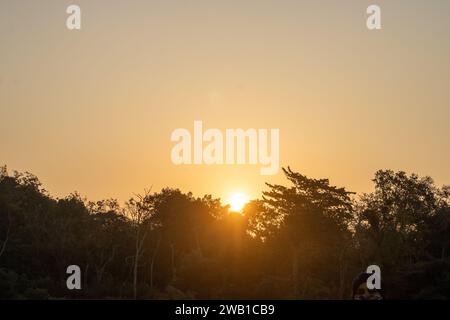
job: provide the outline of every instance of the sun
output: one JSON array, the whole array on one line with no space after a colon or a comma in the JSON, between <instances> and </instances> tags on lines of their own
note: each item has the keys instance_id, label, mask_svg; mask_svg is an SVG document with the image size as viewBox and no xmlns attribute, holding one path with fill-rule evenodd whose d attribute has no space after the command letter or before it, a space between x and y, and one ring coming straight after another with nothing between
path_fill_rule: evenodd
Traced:
<instances>
[{"instance_id":1,"label":"sun","mask_svg":"<svg viewBox=\"0 0 450 320\"><path fill-rule=\"evenodd\" d=\"M230 196L227 203L230 205L230 211L235 212L240 212L248 201L248 198L244 193L240 192L239 193L235 193Z\"/></svg>"}]
</instances>

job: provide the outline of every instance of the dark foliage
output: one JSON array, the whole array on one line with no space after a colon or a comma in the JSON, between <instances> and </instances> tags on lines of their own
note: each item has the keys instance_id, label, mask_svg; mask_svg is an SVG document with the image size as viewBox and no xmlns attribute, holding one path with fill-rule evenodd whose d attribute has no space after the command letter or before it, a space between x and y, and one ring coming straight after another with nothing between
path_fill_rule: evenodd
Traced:
<instances>
[{"instance_id":1,"label":"dark foliage","mask_svg":"<svg viewBox=\"0 0 450 320\"><path fill-rule=\"evenodd\" d=\"M431 178L390 171L378 171L374 177L375 191L358 198L343 188L332 186L327 179L310 179L288 168L283 170L291 186L269 185L261 200L250 201L241 214L232 213L216 199L209 196L198 198L175 189L165 189L155 193L149 192L131 199L122 207L114 200L88 202L75 193L63 199L55 199L44 190L36 177L28 173L7 174L6 167L0 167L0 299L118 298L165 299L229 298L300 299L347 299L351 297L352 279L370 264L380 265L387 298L426 299L450 298L450 188L436 188ZM82 290L68 290L66 286L66 267L74 264L80 266L82 273Z\"/></svg>"}]
</instances>

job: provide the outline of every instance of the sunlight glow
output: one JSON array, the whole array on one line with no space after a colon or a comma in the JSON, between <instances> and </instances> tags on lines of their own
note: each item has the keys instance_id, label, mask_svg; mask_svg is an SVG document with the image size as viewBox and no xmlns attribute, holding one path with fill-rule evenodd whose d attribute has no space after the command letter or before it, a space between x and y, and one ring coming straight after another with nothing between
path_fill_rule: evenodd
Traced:
<instances>
[{"instance_id":1,"label":"sunlight glow","mask_svg":"<svg viewBox=\"0 0 450 320\"><path fill-rule=\"evenodd\" d=\"M235 193L230 196L227 203L230 205L230 211L236 212L240 212L248 201L248 198L244 193L240 192L239 193Z\"/></svg>"}]
</instances>

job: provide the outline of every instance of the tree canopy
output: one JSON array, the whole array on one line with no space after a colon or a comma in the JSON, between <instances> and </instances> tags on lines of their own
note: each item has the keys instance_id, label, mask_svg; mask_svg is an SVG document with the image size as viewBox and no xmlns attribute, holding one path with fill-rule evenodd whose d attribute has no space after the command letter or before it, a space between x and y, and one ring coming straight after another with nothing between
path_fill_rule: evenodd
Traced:
<instances>
[{"instance_id":1,"label":"tree canopy","mask_svg":"<svg viewBox=\"0 0 450 320\"><path fill-rule=\"evenodd\" d=\"M165 188L158 192L148 190L129 199L122 207L114 198L91 202L75 193L61 199L52 197L43 187L38 178L29 173L8 172L6 167L0 167L0 299L40 298L64 298L189 299L193 298L276 299L349 299L352 279L370 264L380 265L388 298L450 298L450 187L436 187L432 178L388 170L375 172L373 193L357 195L341 187L331 185L329 179L311 179L289 168L283 169L288 185L268 185L261 198L248 203L241 214L230 213L227 207L210 195L198 197L177 189ZM68 290L66 286L66 267L75 264L82 270L82 290Z\"/></svg>"}]
</instances>

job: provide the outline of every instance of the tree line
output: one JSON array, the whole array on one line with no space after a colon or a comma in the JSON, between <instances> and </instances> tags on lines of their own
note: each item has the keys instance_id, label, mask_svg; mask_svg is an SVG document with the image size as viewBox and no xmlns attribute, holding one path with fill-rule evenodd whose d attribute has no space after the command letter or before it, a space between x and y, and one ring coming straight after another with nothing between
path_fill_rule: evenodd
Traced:
<instances>
[{"instance_id":1,"label":"tree line","mask_svg":"<svg viewBox=\"0 0 450 320\"><path fill-rule=\"evenodd\" d=\"M68 299L72 298L141 299L350 299L353 278L372 264L380 266L387 299L445 299L450 297L450 186L437 187L431 178L388 170L375 172L373 193L357 195L343 188L331 185L328 179L313 179L287 168L283 168L287 185L268 185L261 198L248 203L241 214L229 213L229 208L210 195L199 197L169 187L157 192L148 190L131 198L122 206L114 199L91 202L74 193L62 199L52 197L43 187L37 177L29 173L14 172L10 175L5 167L0 167L0 299ZM66 284L66 267L75 264L82 270L82 290L68 290Z\"/></svg>"}]
</instances>

